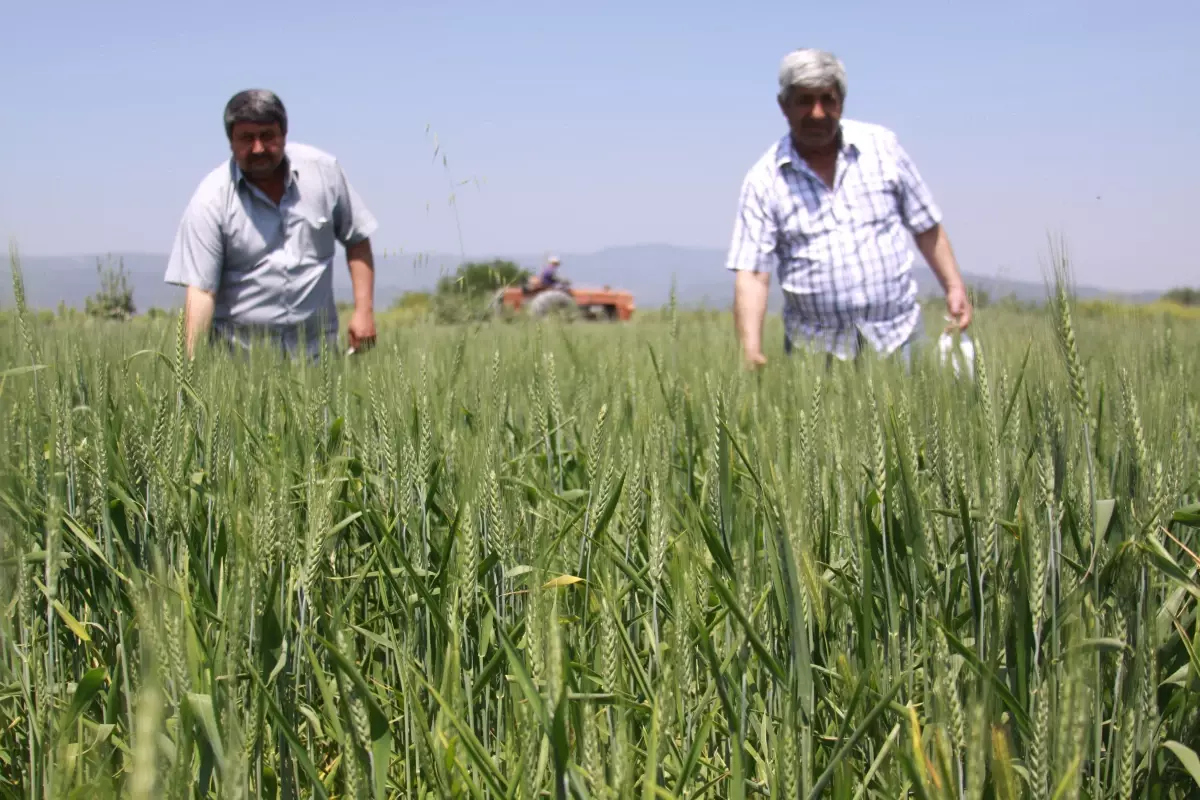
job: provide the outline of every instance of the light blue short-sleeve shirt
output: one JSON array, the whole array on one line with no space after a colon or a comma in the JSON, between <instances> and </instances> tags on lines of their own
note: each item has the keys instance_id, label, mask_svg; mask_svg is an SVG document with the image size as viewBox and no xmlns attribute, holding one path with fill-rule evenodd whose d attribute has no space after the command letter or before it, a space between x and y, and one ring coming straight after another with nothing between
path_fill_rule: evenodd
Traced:
<instances>
[{"instance_id":1,"label":"light blue short-sleeve shirt","mask_svg":"<svg viewBox=\"0 0 1200 800\"><path fill-rule=\"evenodd\" d=\"M337 242L349 247L367 238L377 229L377 221L347 179L336 158L312 146L288 142L285 151L288 172L284 194L278 206L246 179L232 157L204 178L189 201L178 230L165 274L165 282L215 292L213 331L242 342L259 333L290 338L302 327L311 334L336 335L338 323L333 291L333 262ZM323 321L321 331L312 327Z\"/></svg>"}]
</instances>

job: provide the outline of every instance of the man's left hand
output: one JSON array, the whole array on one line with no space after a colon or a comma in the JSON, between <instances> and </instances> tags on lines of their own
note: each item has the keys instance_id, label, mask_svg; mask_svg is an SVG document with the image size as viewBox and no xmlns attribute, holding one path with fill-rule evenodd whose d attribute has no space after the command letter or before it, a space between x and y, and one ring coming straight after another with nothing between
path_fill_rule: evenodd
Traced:
<instances>
[{"instance_id":1,"label":"man's left hand","mask_svg":"<svg viewBox=\"0 0 1200 800\"><path fill-rule=\"evenodd\" d=\"M965 287L961 285L954 285L946 293L946 301L948 313L955 321L959 330L966 330L972 320L972 306Z\"/></svg>"},{"instance_id":2,"label":"man's left hand","mask_svg":"<svg viewBox=\"0 0 1200 800\"><path fill-rule=\"evenodd\" d=\"M372 310L356 309L348 325L348 337L350 346L360 352L368 349L375 344L376 332L375 323Z\"/></svg>"}]
</instances>

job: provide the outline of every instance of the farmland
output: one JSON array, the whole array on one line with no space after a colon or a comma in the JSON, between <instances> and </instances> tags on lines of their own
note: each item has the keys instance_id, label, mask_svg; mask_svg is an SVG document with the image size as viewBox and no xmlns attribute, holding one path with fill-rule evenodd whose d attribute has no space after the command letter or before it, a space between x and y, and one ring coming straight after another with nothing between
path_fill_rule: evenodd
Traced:
<instances>
[{"instance_id":1,"label":"farmland","mask_svg":"<svg viewBox=\"0 0 1200 800\"><path fill-rule=\"evenodd\" d=\"M768 349L771 364L757 375L741 370L727 317L667 311L620 325L386 326L375 351L303 365L260 352L240 361L203 350L187 360L177 319L67 322L8 311L0 324L0 797L484 797L1189 798L1200 792L1200 564L1198 323L1161 316L1078 315L1065 293L1040 312L981 311L973 330L980 348L973 382L920 357L911 376L887 361L824 370L824 361Z\"/></svg>"}]
</instances>

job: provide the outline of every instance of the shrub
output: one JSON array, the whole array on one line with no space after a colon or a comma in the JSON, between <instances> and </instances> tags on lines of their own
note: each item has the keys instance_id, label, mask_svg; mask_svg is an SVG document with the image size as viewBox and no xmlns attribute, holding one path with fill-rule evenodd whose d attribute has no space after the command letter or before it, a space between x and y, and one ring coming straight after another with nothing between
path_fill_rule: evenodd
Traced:
<instances>
[{"instance_id":1,"label":"shrub","mask_svg":"<svg viewBox=\"0 0 1200 800\"><path fill-rule=\"evenodd\" d=\"M124 321L129 319L137 312L133 301L133 289L129 286L122 258L118 263L116 270L111 267L111 257L107 268L97 259L97 272L100 279L101 287L99 292L87 298L85 302L85 311L90 316Z\"/></svg>"},{"instance_id":2,"label":"shrub","mask_svg":"<svg viewBox=\"0 0 1200 800\"><path fill-rule=\"evenodd\" d=\"M468 262L459 266L454 275L442 277L439 281L436 289L440 295L463 294L473 297L484 294L489 294L502 287L520 283L529 278L531 274L513 262L497 259L487 262Z\"/></svg>"}]
</instances>

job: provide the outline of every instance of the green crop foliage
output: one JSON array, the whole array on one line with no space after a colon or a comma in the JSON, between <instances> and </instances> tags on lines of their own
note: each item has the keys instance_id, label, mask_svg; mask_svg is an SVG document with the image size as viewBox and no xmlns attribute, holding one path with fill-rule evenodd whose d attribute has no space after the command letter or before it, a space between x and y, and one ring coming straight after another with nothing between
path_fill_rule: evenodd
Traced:
<instances>
[{"instance_id":1,"label":"green crop foliage","mask_svg":"<svg viewBox=\"0 0 1200 800\"><path fill-rule=\"evenodd\" d=\"M957 379L927 351L907 374L900 364L871 360L826 371L823 359L774 351L764 372L742 371L727 318L671 311L625 325L494 324L383 329L376 350L304 364L259 351L240 359L205 349L186 360L178 320L46 320L22 308L0 321L0 797L713 798L1186 798L1200 794L1200 682L1197 323L1180 318L1080 316L1065 293L1043 311L983 310L973 330L980 352L975 380Z\"/></svg>"}]
</instances>

